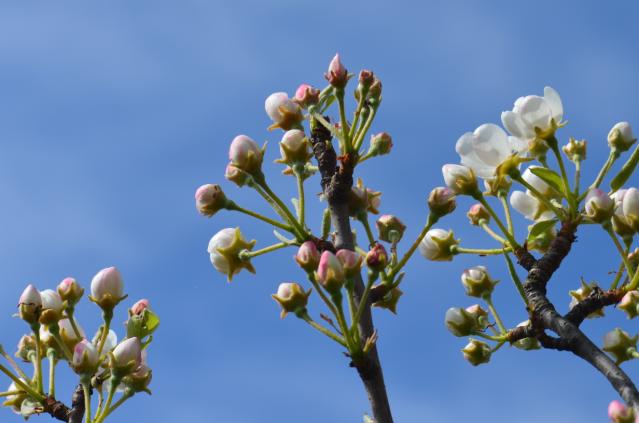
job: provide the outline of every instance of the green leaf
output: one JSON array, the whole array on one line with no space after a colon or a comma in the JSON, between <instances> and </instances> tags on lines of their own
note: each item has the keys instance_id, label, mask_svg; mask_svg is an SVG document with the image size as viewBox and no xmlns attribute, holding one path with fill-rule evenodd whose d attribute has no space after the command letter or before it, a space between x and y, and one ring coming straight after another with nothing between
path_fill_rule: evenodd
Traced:
<instances>
[{"instance_id":1,"label":"green leaf","mask_svg":"<svg viewBox=\"0 0 639 423\"><path fill-rule=\"evenodd\" d=\"M532 167L528 169L535 175L541 179L545 182L559 194L563 195L565 191L563 181L560 175L550 169L542 167Z\"/></svg>"},{"instance_id":2,"label":"green leaf","mask_svg":"<svg viewBox=\"0 0 639 423\"><path fill-rule=\"evenodd\" d=\"M153 333L157 328L159 326L160 322L159 316L147 308L144 313L144 317L145 323L146 328L149 333Z\"/></svg>"},{"instance_id":3,"label":"green leaf","mask_svg":"<svg viewBox=\"0 0 639 423\"><path fill-rule=\"evenodd\" d=\"M634 171L636 167L639 162L639 144L635 149L630 157L623 166L619 173L610 181L610 186L613 191L616 191L623 186Z\"/></svg>"},{"instance_id":4,"label":"green leaf","mask_svg":"<svg viewBox=\"0 0 639 423\"><path fill-rule=\"evenodd\" d=\"M551 219L537 222L529 228L529 232L528 239L530 240L535 238L541 235L551 228L556 225L558 219Z\"/></svg>"}]
</instances>

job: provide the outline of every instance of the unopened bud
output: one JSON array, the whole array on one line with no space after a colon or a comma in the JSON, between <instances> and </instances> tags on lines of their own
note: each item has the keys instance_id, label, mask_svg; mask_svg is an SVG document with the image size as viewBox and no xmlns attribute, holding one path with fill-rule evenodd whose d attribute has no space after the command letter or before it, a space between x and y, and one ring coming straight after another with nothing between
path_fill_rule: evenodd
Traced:
<instances>
[{"instance_id":1,"label":"unopened bud","mask_svg":"<svg viewBox=\"0 0 639 423\"><path fill-rule=\"evenodd\" d=\"M206 184L199 187L195 193L196 207L202 215L210 217L217 213L220 210L226 208L228 201L220 186L216 184Z\"/></svg>"},{"instance_id":2,"label":"unopened bud","mask_svg":"<svg viewBox=\"0 0 639 423\"><path fill-rule=\"evenodd\" d=\"M456 209L456 196L452 189L445 187L436 187L430 193L428 199L428 205L432 214L438 217L441 217L451 213Z\"/></svg>"},{"instance_id":3,"label":"unopened bud","mask_svg":"<svg viewBox=\"0 0 639 423\"><path fill-rule=\"evenodd\" d=\"M461 337L467 336L472 334L479 330L477 319L464 309L457 307L447 309L445 316L445 324L447 328L454 336Z\"/></svg>"},{"instance_id":4,"label":"unopened bud","mask_svg":"<svg viewBox=\"0 0 639 423\"><path fill-rule=\"evenodd\" d=\"M309 161L313 156L313 154L311 146L303 131L296 129L286 131L279 145L281 158L275 161L292 166L299 164L303 165Z\"/></svg>"},{"instance_id":5,"label":"unopened bud","mask_svg":"<svg viewBox=\"0 0 639 423\"><path fill-rule=\"evenodd\" d=\"M586 159L587 145L586 139L579 141L573 138L570 138L569 143L563 146L562 149L566 155L572 162L577 163L582 161Z\"/></svg>"},{"instance_id":6,"label":"unopened bud","mask_svg":"<svg viewBox=\"0 0 639 423\"><path fill-rule=\"evenodd\" d=\"M256 272L249 259L244 259L239 256L244 250L249 251L253 248L256 242L255 240L249 241L244 239L239 228L226 228L217 232L209 241L208 250L211 262L217 271L226 275L229 282L231 281L234 275L245 269L252 273Z\"/></svg>"},{"instance_id":7,"label":"unopened bud","mask_svg":"<svg viewBox=\"0 0 639 423\"><path fill-rule=\"evenodd\" d=\"M459 240L454 239L454 234L452 230L447 231L445 230L436 228L429 230L419 244L419 252L426 258L433 261L451 261L454 255L453 248L459 244Z\"/></svg>"},{"instance_id":8,"label":"unopened bud","mask_svg":"<svg viewBox=\"0 0 639 423\"><path fill-rule=\"evenodd\" d=\"M101 307L104 311L110 311L124 298L122 278L119 271L114 266L100 270L93 278L91 284L91 295L90 299Z\"/></svg>"},{"instance_id":9,"label":"unopened bud","mask_svg":"<svg viewBox=\"0 0 639 423\"><path fill-rule=\"evenodd\" d=\"M73 356L71 366L77 374L92 374L97 368L99 360L98 351L92 343L85 339L77 343L73 351Z\"/></svg>"},{"instance_id":10,"label":"unopened bud","mask_svg":"<svg viewBox=\"0 0 639 423\"><path fill-rule=\"evenodd\" d=\"M617 365L623 362L634 358L633 353L636 352L637 341L639 337L637 334L633 338L626 332L618 328L616 328L606 334L604 338L604 343L603 350L614 356Z\"/></svg>"},{"instance_id":11,"label":"unopened bud","mask_svg":"<svg viewBox=\"0 0 639 423\"><path fill-rule=\"evenodd\" d=\"M451 164L447 164L442 167L442 171L445 183L455 194L470 195L474 195L478 193L477 181L476 177L472 169L462 165Z\"/></svg>"},{"instance_id":12,"label":"unopened bud","mask_svg":"<svg viewBox=\"0 0 639 423\"><path fill-rule=\"evenodd\" d=\"M475 226L478 226L483 223L488 224L490 221L490 214L482 204L477 203L471 206L467 214L471 224Z\"/></svg>"},{"instance_id":13,"label":"unopened bud","mask_svg":"<svg viewBox=\"0 0 639 423\"><path fill-rule=\"evenodd\" d=\"M142 348L140 340L136 337L132 337L123 341L114 348L112 352L110 367L115 371L121 373L129 373L141 364L142 356Z\"/></svg>"},{"instance_id":14,"label":"unopened bud","mask_svg":"<svg viewBox=\"0 0 639 423\"><path fill-rule=\"evenodd\" d=\"M59 294L55 291L49 289L41 292L40 294L42 302L42 310L39 319L40 323L46 325L57 322L61 319L64 308L62 300Z\"/></svg>"},{"instance_id":15,"label":"unopened bud","mask_svg":"<svg viewBox=\"0 0 639 423\"><path fill-rule=\"evenodd\" d=\"M316 275L317 280L325 289L331 293L335 293L340 290L344 282L345 277L343 267L340 261L334 254L329 251L324 251L321 256Z\"/></svg>"},{"instance_id":16,"label":"unopened bud","mask_svg":"<svg viewBox=\"0 0 639 423\"><path fill-rule=\"evenodd\" d=\"M152 371L146 364L142 363L132 372L130 374L123 378L122 382L126 387L131 389L135 392L145 392L150 393L147 387L150 383L152 379Z\"/></svg>"},{"instance_id":17,"label":"unopened bud","mask_svg":"<svg viewBox=\"0 0 639 423\"><path fill-rule=\"evenodd\" d=\"M612 423L636 423L634 410L631 408L627 408L624 404L617 400L613 400L608 407L608 415Z\"/></svg>"},{"instance_id":18,"label":"unopened bud","mask_svg":"<svg viewBox=\"0 0 639 423\"><path fill-rule=\"evenodd\" d=\"M476 266L466 270L462 273L461 280L467 295L479 298L489 298L491 295L494 288L498 281L492 279L488 273L486 267L482 266Z\"/></svg>"},{"instance_id":19,"label":"unopened bud","mask_svg":"<svg viewBox=\"0 0 639 423\"><path fill-rule=\"evenodd\" d=\"M131 316L138 316L142 314L145 310L149 308L150 302L149 304L149 300L145 299L142 299L138 301L130 308L129 312Z\"/></svg>"},{"instance_id":20,"label":"unopened bud","mask_svg":"<svg viewBox=\"0 0 639 423\"><path fill-rule=\"evenodd\" d=\"M74 278L68 277L61 281L57 288L57 291L63 301L67 301L68 306L73 306L78 303L84 294L84 290L78 283Z\"/></svg>"},{"instance_id":21,"label":"unopened bud","mask_svg":"<svg viewBox=\"0 0 639 423\"><path fill-rule=\"evenodd\" d=\"M40 316L42 308L42 299L40 294L33 284L28 285L20 296L18 305L20 318L28 323L33 324L37 322Z\"/></svg>"},{"instance_id":22,"label":"unopened bud","mask_svg":"<svg viewBox=\"0 0 639 423\"><path fill-rule=\"evenodd\" d=\"M23 335L19 342L17 346L17 350L15 354L16 357L19 358L25 362L32 362L31 358L31 354L35 354L36 350L36 342L34 337L29 335Z\"/></svg>"},{"instance_id":23,"label":"unopened bud","mask_svg":"<svg viewBox=\"0 0 639 423\"><path fill-rule=\"evenodd\" d=\"M347 278L351 278L360 272L363 260L362 256L358 253L354 251L346 249L341 249L337 251L336 256L340 261L343 267L344 273Z\"/></svg>"},{"instance_id":24,"label":"unopened bud","mask_svg":"<svg viewBox=\"0 0 639 423\"><path fill-rule=\"evenodd\" d=\"M599 223L604 223L609 222L614 212L615 205L613 200L603 191L597 188L591 188L588 192L585 201L585 213L588 218L594 222Z\"/></svg>"},{"instance_id":25,"label":"unopened bud","mask_svg":"<svg viewBox=\"0 0 639 423\"><path fill-rule=\"evenodd\" d=\"M616 307L624 311L627 315L628 319L632 319L639 315L639 291L635 290L626 293Z\"/></svg>"},{"instance_id":26,"label":"unopened bud","mask_svg":"<svg viewBox=\"0 0 639 423\"><path fill-rule=\"evenodd\" d=\"M378 231L379 239L386 242L393 243L398 243L401 239L405 231L406 227L396 216L390 215L383 215L378 218L376 222L376 226Z\"/></svg>"},{"instance_id":27,"label":"unopened bud","mask_svg":"<svg viewBox=\"0 0 639 423\"><path fill-rule=\"evenodd\" d=\"M465 359L474 366L489 362L492 353L489 345L484 342L475 339L471 339L469 343L461 350Z\"/></svg>"},{"instance_id":28,"label":"unopened bud","mask_svg":"<svg viewBox=\"0 0 639 423\"><path fill-rule=\"evenodd\" d=\"M381 271L385 268L388 263L388 255L384 247L379 243L375 243L372 249L367 253L366 258L366 263L368 268L372 270L377 272Z\"/></svg>"},{"instance_id":29,"label":"unopened bud","mask_svg":"<svg viewBox=\"0 0 639 423\"><path fill-rule=\"evenodd\" d=\"M308 84L301 84L296 91L295 96L292 100L296 103L302 108L305 109L319 102L320 90L315 88Z\"/></svg>"},{"instance_id":30,"label":"unopened bud","mask_svg":"<svg viewBox=\"0 0 639 423\"><path fill-rule=\"evenodd\" d=\"M320 260L320 254L314 242L310 241L305 241L300 247L295 257L294 257L299 266L307 272L312 272L316 270Z\"/></svg>"},{"instance_id":31,"label":"unopened bud","mask_svg":"<svg viewBox=\"0 0 639 423\"><path fill-rule=\"evenodd\" d=\"M277 92L270 95L265 102L265 110L269 117L273 120L273 124L267 129L272 130L278 128L280 128L286 131L295 128L299 127L304 118L300 106L295 102L289 98L287 93L283 92Z\"/></svg>"},{"instance_id":32,"label":"unopened bud","mask_svg":"<svg viewBox=\"0 0 639 423\"><path fill-rule=\"evenodd\" d=\"M233 165L247 173L252 174L260 171L262 164L264 152L253 139L245 135L238 135L232 140L229 150L229 159Z\"/></svg>"},{"instance_id":33,"label":"unopened bud","mask_svg":"<svg viewBox=\"0 0 639 423\"><path fill-rule=\"evenodd\" d=\"M372 156L382 155L389 154L391 150L393 145L392 138L387 132L382 132L371 136L369 149L367 153Z\"/></svg>"},{"instance_id":34,"label":"unopened bud","mask_svg":"<svg viewBox=\"0 0 639 423\"><path fill-rule=\"evenodd\" d=\"M277 293L272 295L272 298L282 307L281 318L285 317L287 313L297 313L305 310L311 291L305 292L303 288L298 283L291 282L287 283L282 283L279 285Z\"/></svg>"},{"instance_id":35,"label":"unopened bud","mask_svg":"<svg viewBox=\"0 0 639 423\"><path fill-rule=\"evenodd\" d=\"M226 168L225 173L225 178L230 181L241 187L247 184L251 180L251 175L240 169L232 163L229 163Z\"/></svg>"},{"instance_id":36,"label":"unopened bud","mask_svg":"<svg viewBox=\"0 0 639 423\"><path fill-rule=\"evenodd\" d=\"M584 301L587 298L598 288L596 283L588 283L582 279L580 283L580 288L573 290L568 291L570 296L571 296L571 300L569 304L569 309L571 309L580 302ZM604 310L605 309L601 308L587 315L588 319L598 318L604 316Z\"/></svg>"},{"instance_id":37,"label":"unopened bud","mask_svg":"<svg viewBox=\"0 0 639 423\"><path fill-rule=\"evenodd\" d=\"M338 88L344 88L348 81L348 74L346 69L342 63L339 54L336 54L329 64L328 70L325 77L331 86Z\"/></svg>"},{"instance_id":38,"label":"unopened bud","mask_svg":"<svg viewBox=\"0 0 639 423\"><path fill-rule=\"evenodd\" d=\"M619 122L613 126L608 135L608 143L611 149L621 152L627 151L636 141L631 127L629 123L624 121L625 122Z\"/></svg>"}]
</instances>

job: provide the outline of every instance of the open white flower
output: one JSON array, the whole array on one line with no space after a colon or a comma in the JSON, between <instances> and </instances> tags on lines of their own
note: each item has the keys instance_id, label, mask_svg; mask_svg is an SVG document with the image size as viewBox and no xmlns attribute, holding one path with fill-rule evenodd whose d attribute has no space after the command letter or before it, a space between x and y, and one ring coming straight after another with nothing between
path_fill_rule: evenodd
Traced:
<instances>
[{"instance_id":1,"label":"open white flower","mask_svg":"<svg viewBox=\"0 0 639 423\"><path fill-rule=\"evenodd\" d=\"M528 141L536 138L536 129L542 132L553 130L553 120L555 126L561 122L563 115L563 106L559 94L552 88L548 86L544 88L544 97L533 95L518 98L515 102L512 111L504 111L501 116L502 122L505 128L514 136Z\"/></svg>"},{"instance_id":2,"label":"open white flower","mask_svg":"<svg viewBox=\"0 0 639 423\"><path fill-rule=\"evenodd\" d=\"M524 192L520 191L513 191L510 198L510 202L511 206L528 219L535 221L541 221L550 219L554 217L553 211L546 209L545 205L541 202L528 191Z\"/></svg>"},{"instance_id":3,"label":"open white flower","mask_svg":"<svg viewBox=\"0 0 639 423\"><path fill-rule=\"evenodd\" d=\"M456 152L460 155L462 164L472 169L478 177L489 179L495 177L495 172L497 167L514 154L521 155L527 151L527 143L516 137L510 136L500 127L494 124L483 124L477 128L474 132L468 132L462 135L458 140L456 144Z\"/></svg>"}]
</instances>

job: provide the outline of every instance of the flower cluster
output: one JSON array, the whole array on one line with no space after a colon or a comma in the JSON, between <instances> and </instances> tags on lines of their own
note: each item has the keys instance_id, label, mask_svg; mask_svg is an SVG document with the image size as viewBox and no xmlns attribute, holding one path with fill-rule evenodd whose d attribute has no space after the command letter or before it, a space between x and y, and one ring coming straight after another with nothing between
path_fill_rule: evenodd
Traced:
<instances>
[{"instance_id":1,"label":"flower cluster","mask_svg":"<svg viewBox=\"0 0 639 423\"><path fill-rule=\"evenodd\" d=\"M148 300L141 299L130 307L126 323L126 336L120 341L111 327L115 307L125 300L124 285L119 271L114 266L99 271L91 281L89 299L101 308L104 322L90 341L75 314L75 307L84 295L84 288L73 278L64 278L55 290L49 289L40 291L33 285L27 286L18 300L18 316L29 325L31 332L20 338L15 357L33 366L33 374L30 378L18 363L0 347L0 352L10 365L11 370L0 363L1 370L13 380L7 391L7 401L3 404L26 418L33 414L44 412L54 413L52 402L58 407L64 407L55 400L55 370L59 362L65 362L78 376L86 404L84 412L87 422L100 423L125 401L139 392L151 393L148 388L153 374L147 363L146 351L159 324L159 317L150 309ZM98 392L100 399L97 409L91 412L91 394L94 389ZM49 372L48 389L44 386L43 363L45 359L49 361ZM120 398L114 402L117 391L121 392ZM102 397L106 387L106 398Z\"/></svg>"}]
</instances>

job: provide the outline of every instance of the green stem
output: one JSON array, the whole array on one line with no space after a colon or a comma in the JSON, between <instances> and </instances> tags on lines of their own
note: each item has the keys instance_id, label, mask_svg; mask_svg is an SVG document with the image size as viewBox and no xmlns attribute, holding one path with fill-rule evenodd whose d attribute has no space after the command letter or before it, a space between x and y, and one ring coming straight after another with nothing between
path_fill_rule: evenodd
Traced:
<instances>
[{"instance_id":1,"label":"green stem","mask_svg":"<svg viewBox=\"0 0 639 423\"><path fill-rule=\"evenodd\" d=\"M358 104L355 111L353 121L350 129L349 134L350 139L353 139L357 125L358 125L361 114L362 109L365 103L365 99L368 92L368 87L362 92L360 93L360 97L358 101Z\"/></svg>"},{"instance_id":2,"label":"green stem","mask_svg":"<svg viewBox=\"0 0 639 423\"><path fill-rule=\"evenodd\" d=\"M490 228L488 224L485 219L482 219L479 224L481 228L497 241L502 244L506 244L508 242L504 238L500 236Z\"/></svg>"},{"instance_id":3,"label":"green stem","mask_svg":"<svg viewBox=\"0 0 639 423\"><path fill-rule=\"evenodd\" d=\"M321 325L317 323L305 312L299 317L321 333L334 340L334 341L347 348L349 348L343 337L341 337Z\"/></svg>"},{"instance_id":4,"label":"green stem","mask_svg":"<svg viewBox=\"0 0 639 423\"><path fill-rule=\"evenodd\" d=\"M493 304L491 296L486 298L484 298L484 299L487 304L490 311L495 319L496 322L500 330L501 334L505 334L507 331L496 309Z\"/></svg>"},{"instance_id":5,"label":"green stem","mask_svg":"<svg viewBox=\"0 0 639 423\"><path fill-rule=\"evenodd\" d=\"M73 353L69 349L62 339L59 332L59 327L56 323L49 326L49 331L56 342L58 346L64 355L65 359L70 363L73 357Z\"/></svg>"},{"instance_id":6,"label":"green stem","mask_svg":"<svg viewBox=\"0 0 639 423\"><path fill-rule=\"evenodd\" d=\"M91 398L90 381L85 380L84 376L82 379L83 379L81 383L83 389L85 405L85 411L86 423L91 423Z\"/></svg>"},{"instance_id":7,"label":"green stem","mask_svg":"<svg viewBox=\"0 0 639 423\"><path fill-rule=\"evenodd\" d=\"M512 252L512 247L489 249L466 248L457 246L453 246L450 251L456 254L465 254L488 255L496 255L501 254L504 252Z\"/></svg>"},{"instance_id":8,"label":"green stem","mask_svg":"<svg viewBox=\"0 0 639 423\"><path fill-rule=\"evenodd\" d=\"M353 288L353 281L349 280L346 285L346 289L348 298L348 303L349 313L351 321L351 329L353 332L353 339L359 339L359 334L356 314L357 308L354 297Z\"/></svg>"},{"instance_id":9,"label":"green stem","mask_svg":"<svg viewBox=\"0 0 639 423\"><path fill-rule=\"evenodd\" d=\"M39 332L40 324L35 322L32 326L33 331L36 344L36 372L37 390L41 395L44 392L43 387L42 361L42 356L40 336Z\"/></svg>"},{"instance_id":10,"label":"green stem","mask_svg":"<svg viewBox=\"0 0 639 423\"><path fill-rule=\"evenodd\" d=\"M508 203L507 197L507 193L500 192L498 196L502 204L504 212L506 217L508 230L510 234L514 235L514 228L510 207Z\"/></svg>"},{"instance_id":11,"label":"green stem","mask_svg":"<svg viewBox=\"0 0 639 423\"><path fill-rule=\"evenodd\" d=\"M74 306L69 306L66 311L67 317L72 328L77 339L83 339L84 336L81 333L78 326L77 325L74 316Z\"/></svg>"},{"instance_id":12,"label":"green stem","mask_svg":"<svg viewBox=\"0 0 639 423\"><path fill-rule=\"evenodd\" d=\"M611 238L620 255L624 265L626 268L628 276L632 279L634 276L634 271L631 264L628 259L628 253L622 246L614 232L611 225L609 221L601 225Z\"/></svg>"},{"instance_id":13,"label":"green stem","mask_svg":"<svg viewBox=\"0 0 639 423\"><path fill-rule=\"evenodd\" d=\"M321 286L317 281L313 273L309 272L307 275L309 280L313 286L315 290L319 295L324 302L335 317L337 318L337 310L333 304L324 292Z\"/></svg>"},{"instance_id":14,"label":"green stem","mask_svg":"<svg viewBox=\"0 0 639 423\"><path fill-rule=\"evenodd\" d=\"M617 287L624 273L625 264L624 264L623 260L622 260L610 287L611 290L617 289Z\"/></svg>"},{"instance_id":15,"label":"green stem","mask_svg":"<svg viewBox=\"0 0 639 423\"><path fill-rule=\"evenodd\" d=\"M57 359L53 350L52 350L47 353L47 357L49 361L49 386L48 395L55 398L55 368L57 364Z\"/></svg>"},{"instance_id":16,"label":"green stem","mask_svg":"<svg viewBox=\"0 0 639 423\"><path fill-rule=\"evenodd\" d=\"M126 401L134 395L125 393L105 412L99 421L101 422L118 408ZM94 423L98 423L97 419Z\"/></svg>"},{"instance_id":17,"label":"green stem","mask_svg":"<svg viewBox=\"0 0 639 423\"><path fill-rule=\"evenodd\" d=\"M579 190L580 190L581 168L581 161L577 160L575 163L575 167L574 186L574 195L578 200L579 203L580 201L579 199L580 195Z\"/></svg>"},{"instance_id":18,"label":"green stem","mask_svg":"<svg viewBox=\"0 0 639 423\"><path fill-rule=\"evenodd\" d=\"M16 390L12 391L0 392L0 398L3 397L7 397L20 394L23 392L19 390Z\"/></svg>"},{"instance_id":19,"label":"green stem","mask_svg":"<svg viewBox=\"0 0 639 423\"><path fill-rule=\"evenodd\" d=\"M528 305L528 300L525 294L524 288L522 283L517 273L513 263L508 253L504 252L504 256L507 263L507 265L511 279L515 285L516 288L520 296L526 305Z\"/></svg>"},{"instance_id":20,"label":"green stem","mask_svg":"<svg viewBox=\"0 0 639 423\"><path fill-rule=\"evenodd\" d=\"M343 334L350 352L358 344L351 339L350 332L347 325L342 303L343 297L340 291L331 296L334 304L337 311L337 316L338 324Z\"/></svg>"},{"instance_id":21,"label":"green stem","mask_svg":"<svg viewBox=\"0 0 639 423\"><path fill-rule=\"evenodd\" d=\"M367 152L367 153L360 157L358 159L357 163L360 164L373 157L377 155L369 152Z\"/></svg>"},{"instance_id":22,"label":"green stem","mask_svg":"<svg viewBox=\"0 0 639 423\"><path fill-rule=\"evenodd\" d=\"M494 336L488 335L482 332L476 332L472 334L488 340L499 342L505 341L505 336L501 335Z\"/></svg>"},{"instance_id":23,"label":"green stem","mask_svg":"<svg viewBox=\"0 0 639 423\"><path fill-rule=\"evenodd\" d=\"M295 172L296 177L297 181L299 208L299 222L301 227L305 229L305 201L304 182L303 175L299 172Z\"/></svg>"},{"instance_id":24,"label":"green stem","mask_svg":"<svg viewBox=\"0 0 639 423\"><path fill-rule=\"evenodd\" d=\"M98 349L98 356L99 358L102 354L103 349L110 330L110 326L113 316L113 309L108 311L103 311L103 315L104 325L102 326L102 330L99 344Z\"/></svg>"},{"instance_id":25,"label":"green stem","mask_svg":"<svg viewBox=\"0 0 639 423\"><path fill-rule=\"evenodd\" d=\"M17 372L19 376L25 380L28 380L29 378L16 362L4 349L0 344L0 355L2 355L7 361L12 368Z\"/></svg>"},{"instance_id":26,"label":"green stem","mask_svg":"<svg viewBox=\"0 0 639 423\"><path fill-rule=\"evenodd\" d=\"M557 140L553 135L554 142L551 143L551 148L557 160L560 170L564 185L564 194L570 206L571 212L576 213L577 211L577 205L576 200L570 188L570 184L568 178L564 162L561 154L559 148Z\"/></svg>"},{"instance_id":27,"label":"green stem","mask_svg":"<svg viewBox=\"0 0 639 423\"><path fill-rule=\"evenodd\" d=\"M294 227L300 240L304 240L308 234L306 232L300 225L289 209L282 201L270 188L263 177L256 182L264 191L275 203L285 215L290 224Z\"/></svg>"},{"instance_id":28,"label":"green stem","mask_svg":"<svg viewBox=\"0 0 639 423\"><path fill-rule=\"evenodd\" d=\"M510 245L514 250L520 248L519 244L516 241L513 236L504 225L499 217L494 210L486 200L482 193L479 192L472 196L474 199L478 201L484 206L500 229Z\"/></svg>"},{"instance_id":29,"label":"green stem","mask_svg":"<svg viewBox=\"0 0 639 423\"><path fill-rule=\"evenodd\" d=\"M376 241L369 222L368 219L368 214L366 213L362 213L362 215L357 217L359 218L358 219L364 227L369 243L369 248L371 248L375 245Z\"/></svg>"},{"instance_id":30,"label":"green stem","mask_svg":"<svg viewBox=\"0 0 639 423\"><path fill-rule=\"evenodd\" d=\"M375 117L377 111L377 107L371 107L369 115L365 123L358 131L353 142L354 150L358 151L362 144L365 136L369 129Z\"/></svg>"},{"instance_id":31,"label":"green stem","mask_svg":"<svg viewBox=\"0 0 639 423\"><path fill-rule=\"evenodd\" d=\"M239 253L239 259L246 260L274 251L290 246L291 244L287 242L280 242L264 248L254 251L244 250Z\"/></svg>"},{"instance_id":32,"label":"green stem","mask_svg":"<svg viewBox=\"0 0 639 423\"><path fill-rule=\"evenodd\" d=\"M356 328L359 323L364 310L367 306L368 297L370 293L372 287L376 278L374 274L369 274L367 284L361 298L353 321L353 324Z\"/></svg>"},{"instance_id":33,"label":"green stem","mask_svg":"<svg viewBox=\"0 0 639 423\"><path fill-rule=\"evenodd\" d=\"M422 229L417 238L413 243L409 249L404 255L401 260L397 263L389 273L388 280L392 281L394 278L407 262L414 253L418 247L420 243L432 226L437 222L439 218L432 214L430 214L427 221L426 225Z\"/></svg>"},{"instance_id":34,"label":"green stem","mask_svg":"<svg viewBox=\"0 0 639 423\"><path fill-rule=\"evenodd\" d=\"M491 353L495 353L497 351L506 343L506 339L502 339L504 340L499 341L496 346L492 348Z\"/></svg>"},{"instance_id":35,"label":"green stem","mask_svg":"<svg viewBox=\"0 0 639 423\"><path fill-rule=\"evenodd\" d=\"M32 388L26 383L21 380L11 372L11 371L1 364L0 365L0 371L9 377L14 383L18 387L25 392L38 401L42 402L45 400L45 396L42 393L38 392Z\"/></svg>"},{"instance_id":36,"label":"green stem","mask_svg":"<svg viewBox=\"0 0 639 423\"><path fill-rule=\"evenodd\" d=\"M350 141L348 124L346 118L345 110L344 93L344 88L338 88L335 90L335 94L338 101L338 105L340 117L340 123L342 134L343 141L344 145L344 153L348 153L352 151L352 146Z\"/></svg>"},{"instance_id":37,"label":"green stem","mask_svg":"<svg viewBox=\"0 0 639 423\"><path fill-rule=\"evenodd\" d=\"M271 225L279 228L291 233L293 233L293 230L291 226L277 221L269 218L258 213L242 207L231 201L229 201L229 204L226 209L240 212L255 218L263 221Z\"/></svg>"},{"instance_id":38,"label":"green stem","mask_svg":"<svg viewBox=\"0 0 639 423\"><path fill-rule=\"evenodd\" d=\"M619 157L619 153L611 151L606 161L600 170L595 180L589 188L598 188L614 163ZM579 198L581 201L587 194L587 190Z\"/></svg>"},{"instance_id":39,"label":"green stem","mask_svg":"<svg viewBox=\"0 0 639 423\"><path fill-rule=\"evenodd\" d=\"M121 380L112 376L110 381L109 388L106 401L103 408L95 415L94 423L99 423L103 422L106 417L110 412L111 406L112 401L118 386Z\"/></svg>"}]
</instances>

